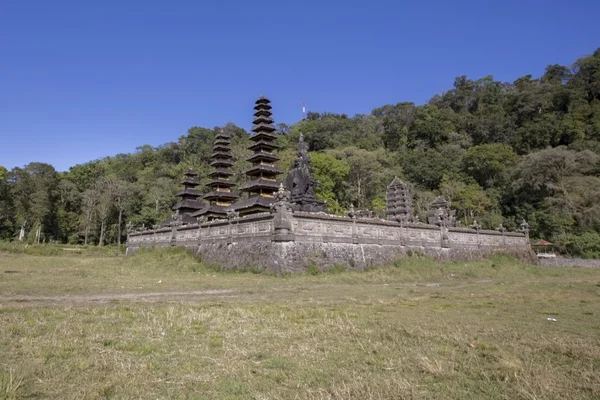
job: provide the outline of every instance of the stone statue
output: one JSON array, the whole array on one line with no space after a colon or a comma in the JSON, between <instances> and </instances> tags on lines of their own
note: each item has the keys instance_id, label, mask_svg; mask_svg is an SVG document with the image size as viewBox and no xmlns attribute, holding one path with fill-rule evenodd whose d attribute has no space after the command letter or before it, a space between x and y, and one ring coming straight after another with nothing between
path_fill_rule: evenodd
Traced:
<instances>
[{"instance_id":1,"label":"stone statue","mask_svg":"<svg viewBox=\"0 0 600 400\"><path fill-rule=\"evenodd\" d=\"M318 182L313 178L312 171L310 167L310 157L307 146L302 135L300 135L297 151L297 155L289 172L285 185L290 194L294 210L300 211L317 212L323 212L325 203L316 199L315 192Z\"/></svg>"}]
</instances>

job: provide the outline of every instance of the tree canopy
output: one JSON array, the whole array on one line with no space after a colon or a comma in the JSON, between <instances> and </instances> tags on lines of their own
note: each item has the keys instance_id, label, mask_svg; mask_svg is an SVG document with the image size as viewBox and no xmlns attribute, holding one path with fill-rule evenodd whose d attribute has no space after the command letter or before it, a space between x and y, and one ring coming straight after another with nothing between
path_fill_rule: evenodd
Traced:
<instances>
[{"instance_id":1,"label":"tree canopy","mask_svg":"<svg viewBox=\"0 0 600 400\"><path fill-rule=\"evenodd\" d=\"M352 204L360 208L369 208L382 215L386 187L396 175L410 184L414 192L416 213L424 221L427 203L437 195L444 195L451 201L462 224L470 224L475 218L486 228L496 228L500 223L513 230L524 217L530 222L533 237L554 241L564 253L600 257L597 240L600 224L600 48L591 55L575 61L571 66L550 64L541 76L526 75L511 82L498 82L491 76L475 79L459 75L450 89L420 106L407 101L375 107L370 114L353 116L324 112L309 112L306 119L290 125L279 124L277 129L281 170L287 170L294 157L298 137L302 133L311 153L313 171L318 182L317 197L326 201L330 212L341 214ZM35 162L9 171L0 165L0 238L36 242L51 241L101 244L122 243L126 223L150 226L169 218L183 172L190 168L196 170L204 183L208 178L212 142L218 129L225 129L232 135L233 173L238 184L244 180L243 171L247 166L249 134L243 129L229 123L220 128L192 127L175 141L157 147L142 145L130 154L121 154L71 167L68 172L57 173L51 165Z\"/></svg>"}]
</instances>

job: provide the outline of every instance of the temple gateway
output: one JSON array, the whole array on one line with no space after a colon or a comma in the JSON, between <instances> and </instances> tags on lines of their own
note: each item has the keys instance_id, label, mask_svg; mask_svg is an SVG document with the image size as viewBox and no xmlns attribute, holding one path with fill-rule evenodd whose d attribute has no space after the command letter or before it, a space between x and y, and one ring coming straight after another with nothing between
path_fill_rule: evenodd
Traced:
<instances>
[{"instance_id":1,"label":"temple gateway","mask_svg":"<svg viewBox=\"0 0 600 400\"><path fill-rule=\"evenodd\" d=\"M255 103L250 150L254 153L246 159L252 164L245 172L246 180L236 193L231 170L234 161L231 152L231 138L221 130L215 137L210 165L212 170L205 194L195 188L200 185L195 171L188 171L181 182L183 189L176 194L182 199L174 207L175 214L165 222L150 229L128 230L127 253L131 253L142 247L182 246L191 250L206 263L219 265L223 268L264 268L275 272L302 271L311 263L323 269L340 265L350 268L360 268L389 264L409 251L418 251L442 259L473 259L497 251L516 253L528 257L533 257L529 241L529 227L524 220L518 232L508 232L503 227L496 230L483 230L476 224L467 228L456 227L455 214L446 198L438 197L432 202L427 213L427 223L420 223L413 212L411 187L396 177L386 190L386 219L374 218L370 212L355 212L352 207L346 217L326 213L326 204L316 198L315 191L318 184L312 174L309 151L301 135L299 140L296 157L289 169L286 182L279 182L276 178L284 172L275 164L279 161L271 102L261 95Z\"/></svg>"}]
</instances>

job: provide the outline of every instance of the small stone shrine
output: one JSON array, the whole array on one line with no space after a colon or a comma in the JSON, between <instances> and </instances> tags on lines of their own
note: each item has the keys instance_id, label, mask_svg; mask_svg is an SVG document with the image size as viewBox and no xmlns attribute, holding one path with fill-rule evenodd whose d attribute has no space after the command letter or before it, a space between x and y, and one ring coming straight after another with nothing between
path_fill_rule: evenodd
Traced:
<instances>
[{"instance_id":1,"label":"small stone shrine","mask_svg":"<svg viewBox=\"0 0 600 400\"><path fill-rule=\"evenodd\" d=\"M388 220L404 223L414 222L412 204L412 196L407 185L396 177L395 177L386 190L386 215Z\"/></svg>"},{"instance_id":2,"label":"small stone shrine","mask_svg":"<svg viewBox=\"0 0 600 400\"><path fill-rule=\"evenodd\" d=\"M248 148L254 152L247 160L252 163L252 167L245 171L247 181L240 187L241 191L247 193L247 198L241 199L231 206L240 216L269 211L274 199L272 194L280 188L275 178L282 173L274 164L280 158L271 152L279 148L275 142L276 138L271 111L270 100L262 96L255 102L254 125L251 130L255 133L250 138L254 143Z\"/></svg>"},{"instance_id":3,"label":"small stone shrine","mask_svg":"<svg viewBox=\"0 0 600 400\"><path fill-rule=\"evenodd\" d=\"M432 225L448 227L452 227L456 226L456 222L455 217L456 211L449 208L451 203L441 196L438 196L430 205L427 215L429 225Z\"/></svg>"},{"instance_id":4,"label":"small stone shrine","mask_svg":"<svg viewBox=\"0 0 600 400\"><path fill-rule=\"evenodd\" d=\"M210 166L213 167L213 171L209 174L211 180L206 186L211 191L204 195L204 199L208 201L209 205L201 210L193 214L193 216L208 220L227 217L227 209L238 196L231 191L236 184L230 179L233 174L230 169L233 164L231 152L231 139L229 134L220 129L215 138Z\"/></svg>"},{"instance_id":5,"label":"small stone shrine","mask_svg":"<svg viewBox=\"0 0 600 400\"><path fill-rule=\"evenodd\" d=\"M178 202L172 207L176 214L162 224L165 225L181 223L183 224L196 223L196 218L192 215L204 207L204 204L200 201L196 199L204 194L195 188L201 183L195 178L198 174L189 169L185 174L185 178L180 183L184 186L183 190L176 193L177 196L181 197L181 201Z\"/></svg>"},{"instance_id":6,"label":"small stone shrine","mask_svg":"<svg viewBox=\"0 0 600 400\"><path fill-rule=\"evenodd\" d=\"M310 165L310 156L308 152L308 148L301 133L299 140L296 159L293 162L286 181L286 188L291 194L291 200L294 211L320 212L324 212L324 202L317 200L315 192L318 183L313 177Z\"/></svg>"}]
</instances>

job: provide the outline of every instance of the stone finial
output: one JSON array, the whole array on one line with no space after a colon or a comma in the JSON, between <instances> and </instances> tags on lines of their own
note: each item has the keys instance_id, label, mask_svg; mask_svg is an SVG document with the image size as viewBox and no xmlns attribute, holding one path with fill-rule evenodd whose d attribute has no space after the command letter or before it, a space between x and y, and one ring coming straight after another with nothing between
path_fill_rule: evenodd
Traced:
<instances>
[{"instance_id":1,"label":"stone finial","mask_svg":"<svg viewBox=\"0 0 600 400\"><path fill-rule=\"evenodd\" d=\"M500 223L500 225L495 229L498 231L502 233L506 232L507 229L504 227L502 223Z\"/></svg>"},{"instance_id":2,"label":"stone finial","mask_svg":"<svg viewBox=\"0 0 600 400\"><path fill-rule=\"evenodd\" d=\"M353 204L351 203L349 208L347 212L347 216L353 219L355 219L357 217L357 213L356 212Z\"/></svg>"},{"instance_id":3,"label":"stone finial","mask_svg":"<svg viewBox=\"0 0 600 400\"><path fill-rule=\"evenodd\" d=\"M278 201L287 200L288 196L282 182L280 184L277 192L274 192L274 198Z\"/></svg>"},{"instance_id":4,"label":"stone finial","mask_svg":"<svg viewBox=\"0 0 600 400\"><path fill-rule=\"evenodd\" d=\"M270 212L274 212L278 212L292 210L292 205L290 201L290 192L286 190L281 182L278 191L274 192L273 195L275 202L271 204Z\"/></svg>"},{"instance_id":5,"label":"stone finial","mask_svg":"<svg viewBox=\"0 0 600 400\"><path fill-rule=\"evenodd\" d=\"M178 209L175 214L174 214L172 218L171 225L177 227L177 226L181 226L183 223L182 217Z\"/></svg>"},{"instance_id":6,"label":"stone finial","mask_svg":"<svg viewBox=\"0 0 600 400\"><path fill-rule=\"evenodd\" d=\"M469 226L470 228L476 230L480 230L481 228L481 226L475 219L472 224Z\"/></svg>"},{"instance_id":7,"label":"stone finial","mask_svg":"<svg viewBox=\"0 0 600 400\"><path fill-rule=\"evenodd\" d=\"M529 225L524 218L523 218L518 230L518 232L525 233L527 234L529 231L530 226Z\"/></svg>"},{"instance_id":8,"label":"stone finial","mask_svg":"<svg viewBox=\"0 0 600 400\"><path fill-rule=\"evenodd\" d=\"M228 209L230 210L227 210L226 215L228 220L233 220L231 219L239 218L239 213L232 209Z\"/></svg>"}]
</instances>

